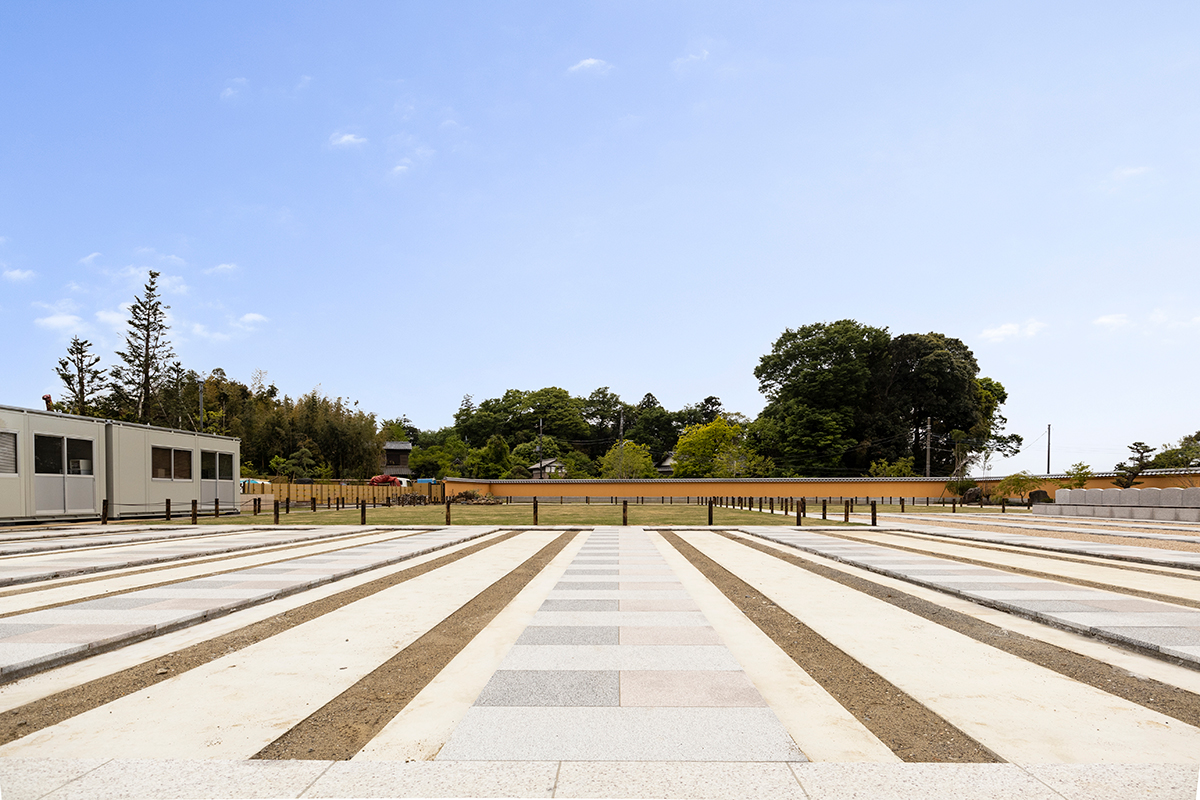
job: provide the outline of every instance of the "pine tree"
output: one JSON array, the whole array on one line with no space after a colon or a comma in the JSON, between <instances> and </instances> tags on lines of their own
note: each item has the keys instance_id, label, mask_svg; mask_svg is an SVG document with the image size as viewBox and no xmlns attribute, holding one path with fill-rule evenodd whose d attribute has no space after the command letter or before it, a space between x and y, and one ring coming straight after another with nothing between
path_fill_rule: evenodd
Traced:
<instances>
[{"instance_id":1,"label":"pine tree","mask_svg":"<svg viewBox=\"0 0 1200 800\"><path fill-rule=\"evenodd\" d=\"M60 358L56 370L65 387L64 404L71 413L82 416L89 415L94 402L105 390L105 369L96 369L101 357L91 352L92 342L74 336L68 346L66 358Z\"/></svg>"},{"instance_id":2,"label":"pine tree","mask_svg":"<svg viewBox=\"0 0 1200 800\"><path fill-rule=\"evenodd\" d=\"M139 422L149 422L152 401L175 355L172 347L166 336L169 327L166 321L166 312L170 307L163 304L157 286L158 272L150 271L143 295L136 298L130 311L124 349L116 353L124 364L112 367L111 374L113 390L121 395L132 417Z\"/></svg>"}]
</instances>

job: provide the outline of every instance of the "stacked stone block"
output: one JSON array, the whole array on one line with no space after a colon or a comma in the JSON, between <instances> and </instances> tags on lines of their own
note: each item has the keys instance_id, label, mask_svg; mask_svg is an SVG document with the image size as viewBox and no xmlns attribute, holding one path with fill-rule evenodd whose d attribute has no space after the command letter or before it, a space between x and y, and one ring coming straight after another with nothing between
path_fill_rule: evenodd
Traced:
<instances>
[{"instance_id":1,"label":"stacked stone block","mask_svg":"<svg viewBox=\"0 0 1200 800\"><path fill-rule=\"evenodd\" d=\"M1055 492L1055 504L1035 504L1032 513L1043 515L1087 517L1107 519L1144 520L1168 522L1200 523L1200 487L1151 488L1061 489Z\"/></svg>"}]
</instances>

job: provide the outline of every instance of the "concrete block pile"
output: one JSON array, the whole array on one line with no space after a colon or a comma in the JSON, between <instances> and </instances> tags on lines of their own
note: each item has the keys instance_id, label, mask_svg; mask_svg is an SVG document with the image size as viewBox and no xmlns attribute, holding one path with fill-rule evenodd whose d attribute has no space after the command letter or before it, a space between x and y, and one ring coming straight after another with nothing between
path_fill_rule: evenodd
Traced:
<instances>
[{"instance_id":1,"label":"concrete block pile","mask_svg":"<svg viewBox=\"0 0 1200 800\"><path fill-rule=\"evenodd\" d=\"M1033 514L1053 516L1068 516L1118 519L1200 523L1200 487L1176 488L1114 488L1100 489L1061 489L1056 491L1054 504L1034 504Z\"/></svg>"}]
</instances>

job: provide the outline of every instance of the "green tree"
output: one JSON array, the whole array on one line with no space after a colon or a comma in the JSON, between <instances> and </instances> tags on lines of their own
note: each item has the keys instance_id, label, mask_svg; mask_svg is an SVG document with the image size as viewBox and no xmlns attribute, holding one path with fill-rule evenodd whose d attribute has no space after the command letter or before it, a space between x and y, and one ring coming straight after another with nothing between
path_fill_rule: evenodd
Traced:
<instances>
[{"instance_id":1,"label":"green tree","mask_svg":"<svg viewBox=\"0 0 1200 800\"><path fill-rule=\"evenodd\" d=\"M1066 480L1056 481L1061 488L1068 489L1077 489L1085 487L1087 483L1094 475L1089 465L1082 462L1077 462L1065 471Z\"/></svg>"},{"instance_id":2,"label":"green tree","mask_svg":"<svg viewBox=\"0 0 1200 800\"><path fill-rule=\"evenodd\" d=\"M908 456L891 463L883 459L871 463L867 474L872 477L916 477L918 473L914 472L914 456Z\"/></svg>"},{"instance_id":3,"label":"green tree","mask_svg":"<svg viewBox=\"0 0 1200 800\"><path fill-rule=\"evenodd\" d=\"M995 493L1004 498L1015 495L1019 496L1022 503L1024 503L1028 494L1039 487L1044 483L1044 479L1037 477L1026 471L1021 471L1007 476L998 483L995 488Z\"/></svg>"},{"instance_id":4,"label":"green tree","mask_svg":"<svg viewBox=\"0 0 1200 800\"><path fill-rule=\"evenodd\" d=\"M151 271L142 295L135 297L127 324L124 349L116 353L121 362L110 370L113 392L125 402L127 416L138 422L153 422L151 413L154 396L160 385L164 374L174 358L174 351L167 337L169 329L166 319L166 312L171 307L163 304L158 288L159 272Z\"/></svg>"},{"instance_id":5,"label":"green tree","mask_svg":"<svg viewBox=\"0 0 1200 800\"><path fill-rule=\"evenodd\" d=\"M648 447L635 442L626 441L615 444L600 460L601 477L616 479L651 478L658 476Z\"/></svg>"},{"instance_id":6,"label":"green tree","mask_svg":"<svg viewBox=\"0 0 1200 800\"><path fill-rule=\"evenodd\" d=\"M628 439L647 445L656 464L675 448L679 435L679 431L674 416L659 404L653 395L648 394L639 406L635 422L628 430Z\"/></svg>"},{"instance_id":7,"label":"green tree","mask_svg":"<svg viewBox=\"0 0 1200 800\"><path fill-rule=\"evenodd\" d=\"M502 436L495 434L489 438L485 446L471 451L466 460L465 475L472 478L491 479L496 479L511 469L513 465L509 446Z\"/></svg>"},{"instance_id":8,"label":"green tree","mask_svg":"<svg viewBox=\"0 0 1200 800\"><path fill-rule=\"evenodd\" d=\"M92 352L92 342L73 336L67 348L67 357L59 359L56 371L65 388L63 406L71 413L81 416L90 415L96 401L105 389L105 370L97 367L101 358Z\"/></svg>"},{"instance_id":9,"label":"green tree","mask_svg":"<svg viewBox=\"0 0 1200 800\"><path fill-rule=\"evenodd\" d=\"M677 478L699 478L712 476L717 468L715 460L718 453L738 442L741 432L740 426L730 422L723 417L719 417L711 423L690 426L683 431L676 445L674 456L675 463L672 475Z\"/></svg>"},{"instance_id":10,"label":"green tree","mask_svg":"<svg viewBox=\"0 0 1200 800\"><path fill-rule=\"evenodd\" d=\"M1159 469L1186 469L1200 467L1200 430L1195 433L1182 437L1176 445L1172 446L1164 444L1159 452L1150 463L1150 468Z\"/></svg>"},{"instance_id":11,"label":"green tree","mask_svg":"<svg viewBox=\"0 0 1200 800\"><path fill-rule=\"evenodd\" d=\"M583 479L596 477L597 473L596 463L584 453L577 450L572 450L561 457L562 462L566 468L566 479Z\"/></svg>"},{"instance_id":12,"label":"green tree","mask_svg":"<svg viewBox=\"0 0 1200 800\"><path fill-rule=\"evenodd\" d=\"M313 459L312 454L307 448L301 448L288 458L285 470L291 476L293 480L309 478L317 466L317 462Z\"/></svg>"},{"instance_id":13,"label":"green tree","mask_svg":"<svg viewBox=\"0 0 1200 800\"><path fill-rule=\"evenodd\" d=\"M711 477L722 478L767 477L774 471L774 465L770 458L759 455L744 441L734 440L717 450L713 458Z\"/></svg>"},{"instance_id":14,"label":"green tree","mask_svg":"<svg viewBox=\"0 0 1200 800\"><path fill-rule=\"evenodd\" d=\"M1113 484L1121 488L1130 488L1142 482L1135 479L1149 466L1150 456L1157 448L1150 447L1144 442L1138 441L1128 446L1132 457L1127 461L1120 462L1115 467L1118 476L1113 480Z\"/></svg>"},{"instance_id":15,"label":"green tree","mask_svg":"<svg viewBox=\"0 0 1200 800\"><path fill-rule=\"evenodd\" d=\"M290 462L282 456L277 455L272 457L269 463L269 468L272 474L278 476L282 476L288 468Z\"/></svg>"}]
</instances>

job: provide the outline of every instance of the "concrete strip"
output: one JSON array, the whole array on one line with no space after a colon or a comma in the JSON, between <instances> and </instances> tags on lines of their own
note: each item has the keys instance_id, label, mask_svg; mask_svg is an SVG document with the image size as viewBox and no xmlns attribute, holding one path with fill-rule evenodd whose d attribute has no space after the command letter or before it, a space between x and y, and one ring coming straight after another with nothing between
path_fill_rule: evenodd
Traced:
<instances>
[{"instance_id":1,"label":"concrete strip","mask_svg":"<svg viewBox=\"0 0 1200 800\"><path fill-rule=\"evenodd\" d=\"M559 765L556 761L518 762L350 762L336 762L303 794L303 798L406 798L497 797L548 798L553 796Z\"/></svg>"},{"instance_id":2,"label":"concrete strip","mask_svg":"<svg viewBox=\"0 0 1200 800\"><path fill-rule=\"evenodd\" d=\"M779 648L694 567L659 535L653 534L653 538L664 558L693 597L724 643L738 659L743 669L796 743L810 760L857 762L896 762L900 759Z\"/></svg>"},{"instance_id":3,"label":"concrete strip","mask_svg":"<svg viewBox=\"0 0 1200 800\"><path fill-rule=\"evenodd\" d=\"M1200 763L1200 730L1034 665L882 602L740 545L714 533L698 532L683 535L691 544L761 591L839 648L878 673L1006 760L1030 763L1058 762L1079 763L1095 762Z\"/></svg>"},{"instance_id":4,"label":"concrete strip","mask_svg":"<svg viewBox=\"0 0 1200 800\"><path fill-rule=\"evenodd\" d=\"M872 800L943 800L947 798L969 798L973 800L1064 800L1062 796L1014 764L944 764L914 763L889 765L825 764L794 765L792 769L809 800L847 800L865 798Z\"/></svg>"},{"instance_id":5,"label":"concrete strip","mask_svg":"<svg viewBox=\"0 0 1200 800\"><path fill-rule=\"evenodd\" d=\"M60 667L50 671L29 676L0 686L0 713L112 674L236 630L284 612L371 582L387 575L413 568L497 537L499 533L414 558L396 565L349 578L208 621L202 625L187 628Z\"/></svg>"},{"instance_id":6,"label":"concrete strip","mask_svg":"<svg viewBox=\"0 0 1200 800\"><path fill-rule=\"evenodd\" d=\"M674 762L591 762L563 761L559 769L554 798L689 798L693 800L726 800L730 798L751 798L755 800L805 800L806 796L791 771L783 764L767 762L684 763Z\"/></svg>"},{"instance_id":7,"label":"concrete strip","mask_svg":"<svg viewBox=\"0 0 1200 800\"><path fill-rule=\"evenodd\" d=\"M383 530L350 542L338 541L326 541L290 546L272 552L225 556L194 563L137 569L88 579L68 578L46 582L36 587L23 587L7 594L0 592L0 617L25 612L31 608L78 601L84 599L131 591L166 582L190 580L197 577L234 571L265 564L270 564L304 556L332 552L348 547L391 540L412 534Z\"/></svg>"},{"instance_id":8,"label":"concrete strip","mask_svg":"<svg viewBox=\"0 0 1200 800\"><path fill-rule=\"evenodd\" d=\"M427 684L395 718L353 757L354 761L431 760L443 746L505 657L516 639L532 620L542 602L575 557L586 536L577 536L508 605L503 611L456 656L447 665L434 680Z\"/></svg>"},{"instance_id":9,"label":"concrete strip","mask_svg":"<svg viewBox=\"0 0 1200 800\"><path fill-rule=\"evenodd\" d=\"M124 800L128 798L212 798L297 797L329 768L329 762L309 761L279 762L199 760L155 760L123 759L106 763L51 793L46 800Z\"/></svg>"},{"instance_id":10,"label":"concrete strip","mask_svg":"<svg viewBox=\"0 0 1200 800\"><path fill-rule=\"evenodd\" d=\"M1135 675L1151 678L1200 694L1200 671L1161 660L1084 635L1046 625L972 602L972 601L811 553L805 552L802 557L813 562L934 603L982 621L1071 651L1126 670ZM754 538L755 542L790 555L796 555L795 549L774 542Z\"/></svg>"},{"instance_id":11,"label":"concrete strip","mask_svg":"<svg viewBox=\"0 0 1200 800\"><path fill-rule=\"evenodd\" d=\"M545 546L556 534L525 534L384 591L159 684L16 741L0 749L3 755L48 755L81 757L173 758L202 756L213 759L250 757L448 616L472 597ZM164 718L173 720L169 728L156 722Z\"/></svg>"}]
</instances>

